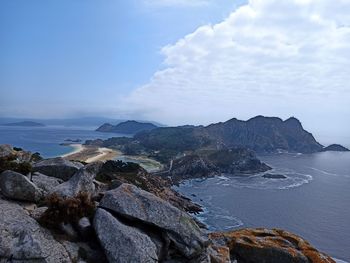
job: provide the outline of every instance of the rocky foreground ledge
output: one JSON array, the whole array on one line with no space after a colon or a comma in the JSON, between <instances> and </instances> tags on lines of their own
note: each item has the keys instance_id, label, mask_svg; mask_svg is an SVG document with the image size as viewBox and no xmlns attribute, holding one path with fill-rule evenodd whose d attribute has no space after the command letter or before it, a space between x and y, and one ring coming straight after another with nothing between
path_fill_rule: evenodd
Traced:
<instances>
[{"instance_id":1,"label":"rocky foreground ledge","mask_svg":"<svg viewBox=\"0 0 350 263\"><path fill-rule=\"evenodd\" d=\"M30 153L12 149L0 146L0 246L0 262L81 262L161 262L224 263L235 262L240 263L269 262L302 263L335 262L328 256L318 251L300 237L282 230L254 229L243 229L231 232L217 233L209 233L199 226L187 211L198 211L199 207L172 190L164 179L149 175L139 166L118 162L94 163L86 165L57 158L48 160L33 159Z\"/></svg>"}]
</instances>

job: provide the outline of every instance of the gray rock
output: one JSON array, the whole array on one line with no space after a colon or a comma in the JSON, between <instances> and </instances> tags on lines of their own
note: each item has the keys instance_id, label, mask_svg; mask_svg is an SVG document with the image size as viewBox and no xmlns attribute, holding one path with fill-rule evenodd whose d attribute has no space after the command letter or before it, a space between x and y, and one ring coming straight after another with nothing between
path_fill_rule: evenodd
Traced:
<instances>
[{"instance_id":1,"label":"gray rock","mask_svg":"<svg viewBox=\"0 0 350 263\"><path fill-rule=\"evenodd\" d=\"M42 173L48 176L55 177L63 180L66 181L72 177L79 169L83 167L83 164L77 162L73 162L66 160L65 159L61 157L56 157L58 158L47 159L39 162L33 165L33 171Z\"/></svg>"},{"instance_id":2,"label":"gray rock","mask_svg":"<svg viewBox=\"0 0 350 263\"><path fill-rule=\"evenodd\" d=\"M82 237L87 239L89 237L93 235L93 228L91 224L89 219L86 217L84 217L79 220L77 228L78 228L79 233Z\"/></svg>"},{"instance_id":3,"label":"gray rock","mask_svg":"<svg viewBox=\"0 0 350 263\"><path fill-rule=\"evenodd\" d=\"M108 212L99 208L96 213L94 219L94 227L98 238L104 250L109 262L120 263L128 262L131 263L137 263L141 262L148 263L158 262L157 251L156 246L146 234L144 234L137 229L123 224Z\"/></svg>"},{"instance_id":4,"label":"gray rock","mask_svg":"<svg viewBox=\"0 0 350 263\"><path fill-rule=\"evenodd\" d=\"M61 241L61 243L65 248L69 255L70 259L74 262L95 262L102 263L107 262L107 260L105 256L103 251L99 247L96 249L91 248L87 243L81 242L72 242L64 240L65 241Z\"/></svg>"},{"instance_id":5,"label":"gray rock","mask_svg":"<svg viewBox=\"0 0 350 263\"><path fill-rule=\"evenodd\" d=\"M55 187L64 182L63 181L63 180L56 178L47 176L38 172L36 172L32 175L31 179L33 183L41 189L44 193L46 195L52 192Z\"/></svg>"},{"instance_id":6,"label":"gray rock","mask_svg":"<svg viewBox=\"0 0 350 263\"><path fill-rule=\"evenodd\" d=\"M59 226L61 231L68 237L69 237L70 240L77 240L78 238L78 234L77 232L72 225L73 224L67 223L68 224L62 223L61 222L60 226Z\"/></svg>"},{"instance_id":7,"label":"gray rock","mask_svg":"<svg viewBox=\"0 0 350 263\"><path fill-rule=\"evenodd\" d=\"M53 189L53 192L61 196L67 197L71 197L75 196L80 192L86 192L94 194L95 190L94 179L102 164L103 163L95 162L97 163L92 163L82 168L76 173L66 182L59 185Z\"/></svg>"},{"instance_id":8,"label":"gray rock","mask_svg":"<svg viewBox=\"0 0 350 263\"><path fill-rule=\"evenodd\" d=\"M60 242L64 247L68 254L72 262L78 262L79 258L79 248L80 248L78 243L72 242L65 240L64 240Z\"/></svg>"},{"instance_id":9,"label":"gray rock","mask_svg":"<svg viewBox=\"0 0 350 263\"><path fill-rule=\"evenodd\" d=\"M7 144L2 144L4 145L0 145L0 157L4 157L6 156L13 155L15 152L11 146Z\"/></svg>"},{"instance_id":10,"label":"gray rock","mask_svg":"<svg viewBox=\"0 0 350 263\"><path fill-rule=\"evenodd\" d=\"M41 216L45 213L48 208L49 207L40 207L38 208L37 208L30 212L30 216L33 218L37 221L41 218Z\"/></svg>"},{"instance_id":11,"label":"gray rock","mask_svg":"<svg viewBox=\"0 0 350 263\"><path fill-rule=\"evenodd\" d=\"M55 240L48 230L41 228L39 224L34 219L27 215L21 207L17 204L0 199L0 260L8 260L8 262L53 263L67 263L71 262L67 253L63 246Z\"/></svg>"},{"instance_id":12,"label":"gray rock","mask_svg":"<svg viewBox=\"0 0 350 263\"><path fill-rule=\"evenodd\" d=\"M41 189L40 189L25 176L19 173L12 171L7 170L0 174L0 189L3 195L11 199L19 200L24 201L30 201L37 202L43 197L43 193Z\"/></svg>"},{"instance_id":13,"label":"gray rock","mask_svg":"<svg viewBox=\"0 0 350 263\"><path fill-rule=\"evenodd\" d=\"M191 257L200 253L205 248L207 243L202 232L190 216L163 200L148 192L142 190L133 185L127 184L123 184L119 187L107 192L101 201L99 206L113 211L122 216L127 218L140 220L146 224L152 225L162 229L166 232L168 236L180 253L187 257Z\"/></svg>"}]
</instances>

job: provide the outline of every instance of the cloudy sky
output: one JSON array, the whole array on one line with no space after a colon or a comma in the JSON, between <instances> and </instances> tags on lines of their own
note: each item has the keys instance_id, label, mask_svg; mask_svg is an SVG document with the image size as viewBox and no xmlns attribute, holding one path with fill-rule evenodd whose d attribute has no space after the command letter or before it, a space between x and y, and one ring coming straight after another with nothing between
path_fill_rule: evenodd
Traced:
<instances>
[{"instance_id":1,"label":"cloudy sky","mask_svg":"<svg viewBox=\"0 0 350 263\"><path fill-rule=\"evenodd\" d=\"M350 0L252 0L248 1L228 0L189 0L71 1L9 0L0 2L0 116L60 117L78 115L102 115L110 117L133 118L158 121L170 125L190 123L201 124L224 120L234 117L245 119L258 115L278 116L284 118L295 116L301 119L305 127L322 135L347 136L350 132Z\"/></svg>"}]
</instances>

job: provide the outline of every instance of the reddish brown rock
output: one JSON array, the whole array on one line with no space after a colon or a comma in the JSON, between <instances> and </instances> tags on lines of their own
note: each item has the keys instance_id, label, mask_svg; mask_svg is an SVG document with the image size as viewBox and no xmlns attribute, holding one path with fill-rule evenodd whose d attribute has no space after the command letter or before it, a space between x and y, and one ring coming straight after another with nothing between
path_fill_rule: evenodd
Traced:
<instances>
[{"instance_id":1,"label":"reddish brown rock","mask_svg":"<svg viewBox=\"0 0 350 263\"><path fill-rule=\"evenodd\" d=\"M300 237L284 230L274 229L271 230L262 228L255 229L243 229L236 231L221 233L214 233L210 234L210 239L215 243L228 246L230 251L231 260L237 259L240 262L247 262L252 263L257 262L262 263L266 262L273 263L277 263L281 262L288 263L336 263L333 259L327 255L318 251L306 241Z\"/></svg>"}]
</instances>

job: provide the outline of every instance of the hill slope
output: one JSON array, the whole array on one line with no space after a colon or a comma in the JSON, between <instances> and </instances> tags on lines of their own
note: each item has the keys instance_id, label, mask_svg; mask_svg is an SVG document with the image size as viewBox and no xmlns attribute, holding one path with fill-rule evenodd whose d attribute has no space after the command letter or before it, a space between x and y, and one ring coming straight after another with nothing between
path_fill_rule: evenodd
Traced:
<instances>
[{"instance_id":1,"label":"hill slope","mask_svg":"<svg viewBox=\"0 0 350 263\"><path fill-rule=\"evenodd\" d=\"M268 117L258 116L246 121L232 119L222 123L212 124L208 126L185 127L160 128L149 131L136 134L135 137L142 145L153 150L162 150L162 149L183 151L197 149L203 147L215 148L219 149L224 148L245 147L260 153L266 153L282 151L308 153L323 151L323 146L315 140L312 134L304 130L299 120L293 117L284 121L279 118L273 117Z\"/></svg>"},{"instance_id":2,"label":"hill slope","mask_svg":"<svg viewBox=\"0 0 350 263\"><path fill-rule=\"evenodd\" d=\"M217 143L229 148L235 146L243 146L251 149L259 153L282 151L306 153L318 152L322 150L323 146L315 140L312 134L303 129L301 122L297 119L293 117L284 121L279 118L273 117L268 117L258 116L246 121L241 121L236 119L232 119L223 123L213 124L199 129L200 132L206 135Z\"/></svg>"},{"instance_id":3,"label":"hill slope","mask_svg":"<svg viewBox=\"0 0 350 263\"><path fill-rule=\"evenodd\" d=\"M119 133L126 134L134 134L143 131L148 131L157 128L157 126L151 123L145 123L134 121L126 121L120 123L116 125L111 125L113 124L106 123L99 127L96 131L103 132Z\"/></svg>"}]
</instances>

